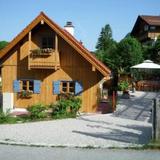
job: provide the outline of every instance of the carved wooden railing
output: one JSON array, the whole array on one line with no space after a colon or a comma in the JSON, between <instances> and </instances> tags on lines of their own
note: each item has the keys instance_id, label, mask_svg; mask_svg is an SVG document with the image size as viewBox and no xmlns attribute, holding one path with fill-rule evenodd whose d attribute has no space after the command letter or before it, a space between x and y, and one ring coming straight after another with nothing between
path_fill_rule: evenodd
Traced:
<instances>
[{"instance_id":1,"label":"carved wooden railing","mask_svg":"<svg viewBox=\"0 0 160 160\"><path fill-rule=\"evenodd\" d=\"M43 49L36 49L30 50L30 53L28 57L28 68L31 69L55 69L55 70L60 68L60 64L59 53L53 49L51 48L47 48Z\"/></svg>"}]
</instances>

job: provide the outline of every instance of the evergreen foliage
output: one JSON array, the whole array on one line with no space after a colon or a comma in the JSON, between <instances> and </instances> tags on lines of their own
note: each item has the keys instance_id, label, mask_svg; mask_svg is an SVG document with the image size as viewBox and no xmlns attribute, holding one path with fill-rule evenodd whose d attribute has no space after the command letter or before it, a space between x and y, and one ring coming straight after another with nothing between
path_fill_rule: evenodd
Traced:
<instances>
[{"instance_id":1,"label":"evergreen foliage","mask_svg":"<svg viewBox=\"0 0 160 160\"><path fill-rule=\"evenodd\" d=\"M0 41L0 50L4 48L8 43L7 41Z\"/></svg>"}]
</instances>

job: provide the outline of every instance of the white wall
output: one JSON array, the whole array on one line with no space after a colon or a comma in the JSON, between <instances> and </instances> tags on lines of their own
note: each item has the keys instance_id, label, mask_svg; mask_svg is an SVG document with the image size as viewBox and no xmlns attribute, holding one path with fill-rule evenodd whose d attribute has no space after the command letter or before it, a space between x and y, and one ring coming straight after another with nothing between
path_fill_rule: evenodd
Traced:
<instances>
[{"instance_id":1,"label":"white wall","mask_svg":"<svg viewBox=\"0 0 160 160\"><path fill-rule=\"evenodd\" d=\"M2 97L3 101L3 112L5 112L9 110L12 110L13 108L14 102L13 104L14 100L14 95L15 94L11 93L5 92L7 93L3 93L3 99Z\"/></svg>"}]
</instances>

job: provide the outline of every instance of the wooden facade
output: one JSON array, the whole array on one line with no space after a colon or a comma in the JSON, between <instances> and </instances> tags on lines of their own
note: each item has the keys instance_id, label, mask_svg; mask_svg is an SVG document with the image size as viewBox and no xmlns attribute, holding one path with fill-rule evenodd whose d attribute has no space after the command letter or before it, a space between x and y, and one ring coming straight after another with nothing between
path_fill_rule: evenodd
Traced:
<instances>
[{"instance_id":1,"label":"wooden facade","mask_svg":"<svg viewBox=\"0 0 160 160\"><path fill-rule=\"evenodd\" d=\"M138 17L134 26L131 32L131 35L137 38L141 43L145 43L150 42L156 40L159 35L160 37L160 16L138 16Z\"/></svg>"},{"instance_id":2,"label":"wooden facade","mask_svg":"<svg viewBox=\"0 0 160 160\"><path fill-rule=\"evenodd\" d=\"M58 94L68 86L66 85L73 85L69 82L74 82L74 89L74 93L76 93L76 89L80 91L75 94L81 96L82 100L82 106L81 111L86 112L96 112L98 103L99 91L99 85L100 81L104 78L109 79L110 74L110 70L106 67L99 61L89 52L72 36L52 21L42 12L41 12L39 16L34 20L5 48L0 52L1 67L2 77L2 93L13 93L14 99L13 104L15 108L25 108L30 105L38 103L42 103L47 104L54 103L57 99ZM28 97L21 97L21 90L31 90L32 94ZM47 43L53 47L50 48L43 48ZM44 40L44 45L41 39L44 37L52 37ZM59 91L56 91L57 83ZM73 87L73 86L69 86L70 91Z\"/></svg>"}]
</instances>

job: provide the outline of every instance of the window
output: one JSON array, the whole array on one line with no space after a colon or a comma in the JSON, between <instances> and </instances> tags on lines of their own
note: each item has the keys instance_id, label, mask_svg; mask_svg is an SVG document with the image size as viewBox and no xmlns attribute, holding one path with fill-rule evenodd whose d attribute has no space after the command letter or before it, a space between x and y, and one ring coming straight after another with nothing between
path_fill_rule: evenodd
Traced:
<instances>
[{"instance_id":1,"label":"window","mask_svg":"<svg viewBox=\"0 0 160 160\"><path fill-rule=\"evenodd\" d=\"M29 81L29 90L32 91L34 90L34 85L33 81Z\"/></svg>"},{"instance_id":2,"label":"window","mask_svg":"<svg viewBox=\"0 0 160 160\"><path fill-rule=\"evenodd\" d=\"M21 85L22 90L27 91L33 91L34 89L34 85L33 81L27 80L21 80L22 86Z\"/></svg>"},{"instance_id":3,"label":"window","mask_svg":"<svg viewBox=\"0 0 160 160\"><path fill-rule=\"evenodd\" d=\"M27 90L27 81L21 81L22 85L22 90Z\"/></svg>"},{"instance_id":4,"label":"window","mask_svg":"<svg viewBox=\"0 0 160 160\"><path fill-rule=\"evenodd\" d=\"M150 26L150 30L155 30L157 28L154 26Z\"/></svg>"},{"instance_id":5,"label":"window","mask_svg":"<svg viewBox=\"0 0 160 160\"><path fill-rule=\"evenodd\" d=\"M81 82L79 81L64 81L59 80L57 81L53 81L53 94L68 93L70 93L76 95L80 95L83 91L83 86Z\"/></svg>"},{"instance_id":6,"label":"window","mask_svg":"<svg viewBox=\"0 0 160 160\"><path fill-rule=\"evenodd\" d=\"M67 93L67 82L63 82L61 83L62 87L62 92Z\"/></svg>"},{"instance_id":7,"label":"window","mask_svg":"<svg viewBox=\"0 0 160 160\"><path fill-rule=\"evenodd\" d=\"M144 27L144 31L148 31L148 25L145 25Z\"/></svg>"},{"instance_id":8,"label":"window","mask_svg":"<svg viewBox=\"0 0 160 160\"><path fill-rule=\"evenodd\" d=\"M69 93L74 94L75 92L75 82L71 81L62 81L61 84L61 91L59 92L65 93Z\"/></svg>"},{"instance_id":9,"label":"window","mask_svg":"<svg viewBox=\"0 0 160 160\"><path fill-rule=\"evenodd\" d=\"M14 80L13 83L13 89L15 93L19 93L23 91L27 91L32 92L36 94L40 94L41 85L41 81L39 80L24 80L20 79L22 80Z\"/></svg>"},{"instance_id":10,"label":"window","mask_svg":"<svg viewBox=\"0 0 160 160\"><path fill-rule=\"evenodd\" d=\"M53 43L54 45L53 38L54 37L43 37L42 40L42 49L47 48L53 48Z\"/></svg>"},{"instance_id":11,"label":"window","mask_svg":"<svg viewBox=\"0 0 160 160\"><path fill-rule=\"evenodd\" d=\"M74 82L70 82L69 85L69 93L74 93L75 91L75 83Z\"/></svg>"}]
</instances>

